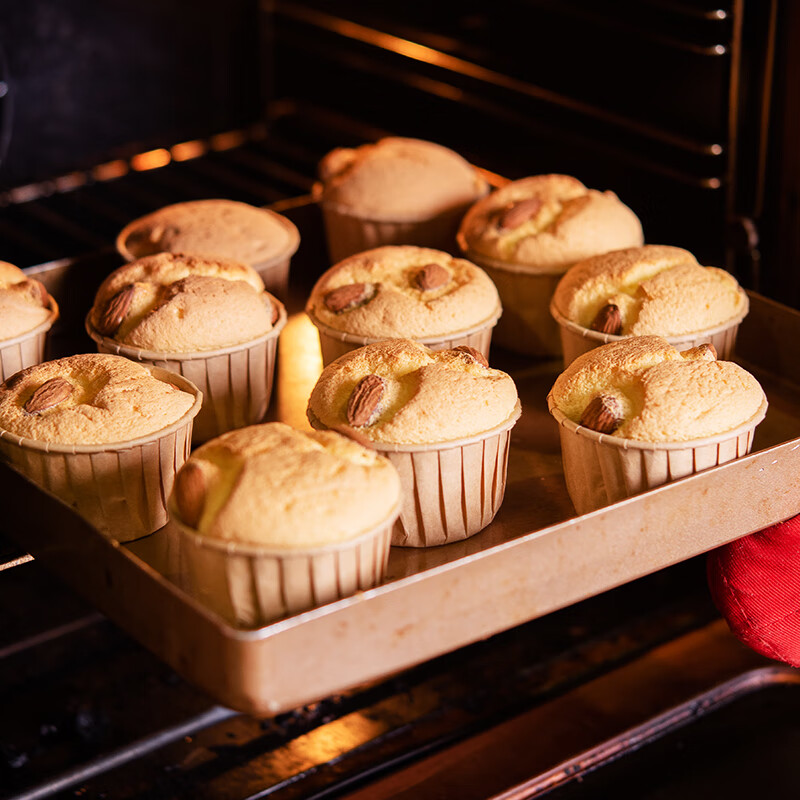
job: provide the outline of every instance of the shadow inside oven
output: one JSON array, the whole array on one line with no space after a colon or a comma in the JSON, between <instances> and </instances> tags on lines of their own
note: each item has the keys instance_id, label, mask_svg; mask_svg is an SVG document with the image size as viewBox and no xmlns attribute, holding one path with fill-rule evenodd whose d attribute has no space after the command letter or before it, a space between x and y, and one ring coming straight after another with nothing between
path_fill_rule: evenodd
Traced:
<instances>
[{"instance_id":1,"label":"shadow inside oven","mask_svg":"<svg viewBox=\"0 0 800 800\"><path fill-rule=\"evenodd\" d=\"M800 797L800 773L797 769L797 755L800 750L800 672L786 668L766 667L743 674L696 697L510 791L499 796L494 800L519 800L545 796L550 800L577 800L585 798L604 798L648 800L705 800L713 797L750 798L766 792L769 797Z\"/></svg>"}]
</instances>

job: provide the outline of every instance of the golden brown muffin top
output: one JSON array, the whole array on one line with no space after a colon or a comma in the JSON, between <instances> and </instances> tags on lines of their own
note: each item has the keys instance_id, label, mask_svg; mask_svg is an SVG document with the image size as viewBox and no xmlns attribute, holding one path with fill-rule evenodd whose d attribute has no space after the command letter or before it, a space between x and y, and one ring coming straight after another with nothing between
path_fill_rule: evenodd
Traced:
<instances>
[{"instance_id":1,"label":"golden brown muffin top","mask_svg":"<svg viewBox=\"0 0 800 800\"><path fill-rule=\"evenodd\" d=\"M32 366L13 375L0 386L0 428L18 436L45 442L64 444L111 444L145 437L167 427L184 416L195 403L195 396L153 376L146 367L119 356L104 354L80 354Z\"/></svg>"},{"instance_id":2,"label":"golden brown muffin top","mask_svg":"<svg viewBox=\"0 0 800 800\"><path fill-rule=\"evenodd\" d=\"M309 402L309 417L313 424L339 430L380 443L413 444L436 444L480 435L513 419L518 411L518 398L515 384L508 374L484 365L482 356L469 348L456 349L436 352L412 340L395 339L368 345L346 354L325 368L313 390Z\"/></svg>"},{"instance_id":3,"label":"golden brown muffin top","mask_svg":"<svg viewBox=\"0 0 800 800\"><path fill-rule=\"evenodd\" d=\"M639 246L643 243L642 226L635 214L610 191L602 192L587 188L575 177L551 174L528 177L511 182L476 203L468 212L461 225L459 239L466 252L526 268L531 271L554 272L564 271L578 261L597 254L626 247Z\"/></svg>"},{"instance_id":4,"label":"golden brown muffin top","mask_svg":"<svg viewBox=\"0 0 800 800\"><path fill-rule=\"evenodd\" d=\"M575 264L560 281L553 298L554 307L566 318L586 328L591 328L600 310L609 305L617 306L621 328L617 331L606 331L620 335L648 335L676 336L716 327L742 314L747 306L746 297L733 276L721 269L701 266L690 252L676 247L649 245L644 247L613 251Z\"/></svg>"},{"instance_id":5,"label":"golden brown muffin top","mask_svg":"<svg viewBox=\"0 0 800 800\"><path fill-rule=\"evenodd\" d=\"M551 393L554 404L573 422L585 424L585 411L596 397L610 398L609 408L615 408L618 421L615 429L603 431L620 437L649 442L681 442L723 434L748 422L758 413L766 399L760 384L751 374L733 362L717 361L707 344L681 353L660 336L629 337L597 348L578 357L556 380Z\"/></svg>"},{"instance_id":6,"label":"golden brown muffin top","mask_svg":"<svg viewBox=\"0 0 800 800\"><path fill-rule=\"evenodd\" d=\"M99 287L89 319L97 333L130 346L148 350L179 353L212 350L251 341L269 332L277 320L280 305L276 299L264 291L261 277L250 267L234 260L167 253L159 253L124 265L109 275Z\"/></svg>"},{"instance_id":7,"label":"golden brown muffin top","mask_svg":"<svg viewBox=\"0 0 800 800\"><path fill-rule=\"evenodd\" d=\"M357 254L341 261L322 275L313 288L305 310L313 319L338 330L371 338L421 338L449 334L477 326L499 314L500 302L495 285L482 269L463 259L457 259L439 250L409 246L386 246Z\"/></svg>"},{"instance_id":8,"label":"golden brown muffin top","mask_svg":"<svg viewBox=\"0 0 800 800\"><path fill-rule=\"evenodd\" d=\"M14 338L33 330L43 323L51 316L50 299L45 287L37 280L31 279L19 268L7 262L0 261L0 341Z\"/></svg>"},{"instance_id":9,"label":"golden brown muffin top","mask_svg":"<svg viewBox=\"0 0 800 800\"><path fill-rule=\"evenodd\" d=\"M281 423L268 423L235 430L214 439L194 451L177 476L171 502L182 522L203 536L240 544L283 549L316 547L351 540L391 520L399 510L400 485L397 473L387 459L334 432L302 432Z\"/></svg>"},{"instance_id":10,"label":"golden brown muffin top","mask_svg":"<svg viewBox=\"0 0 800 800\"><path fill-rule=\"evenodd\" d=\"M457 207L468 205L484 194L488 185L473 166L452 150L431 142L410 138L386 137L373 144L367 144L354 148L336 148L323 158L319 167L322 200L348 210L354 215L370 219L390 221L414 221L428 218Z\"/></svg>"},{"instance_id":11,"label":"golden brown muffin top","mask_svg":"<svg viewBox=\"0 0 800 800\"><path fill-rule=\"evenodd\" d=\"M231 258L252 265L278 257L284 252L288 258L296 249L299 240L296 228L288 219L267 209L259 208L240 202L222 199L209 199L185 202L167 206L130 223L118 237L118 249L127 258L139 258L160 252L189 253L202 256Z\"/></svg>"}]
</instances>

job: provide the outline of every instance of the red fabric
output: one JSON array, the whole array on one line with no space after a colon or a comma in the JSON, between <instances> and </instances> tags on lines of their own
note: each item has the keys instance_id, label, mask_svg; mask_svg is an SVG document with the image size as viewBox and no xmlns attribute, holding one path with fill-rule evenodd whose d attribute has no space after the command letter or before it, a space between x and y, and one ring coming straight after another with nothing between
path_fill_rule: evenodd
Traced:
<instances>
[{"instance_id":1,"label":"red fabric","mask_svg":"<svg viewBox=\"0 0 800 800\"><path fill-rule=\"evenodd\" d=\"M785 662L793 666L800 666L800 515L724 546L710 553L707 562L708 583L715 605L726 619L734 634L747 645L767 657Z\"/></svg>"}]
</instances>

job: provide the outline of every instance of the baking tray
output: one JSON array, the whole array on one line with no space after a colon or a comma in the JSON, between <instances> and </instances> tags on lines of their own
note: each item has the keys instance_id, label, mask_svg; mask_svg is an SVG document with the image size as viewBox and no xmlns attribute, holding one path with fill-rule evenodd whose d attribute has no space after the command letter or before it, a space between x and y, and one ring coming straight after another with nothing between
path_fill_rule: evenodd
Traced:
<instances>
[{"instance_id":1,"label":"baking tray","mask_svg":"<svg viewBox=\"0 0 800 800\"><path fill-rule=\"evenodd\" d=\"M751 455L577 518L563 484L557 427L546 410L546 395L560 369L555 361L533 362L496 350L491 361L515 377L524 411L513 432L505 502L492 525L464 542L425 550L392 548L386 582L381 586L251 631L234 628L180 589L182 578L170 527L128 546L108 541L67 507L1 463L0 476L5 489L3 529L19 544L190 681L227 706L256 715L272 715L403 669L651 573L800 512L800 389L794 382L800 347L800 313L751 294L751 310L741 329L737 357L761 379L771 404L766 419L758 429ZM316 331L301 312L303 291L288 303L295 310L280 339L278 374L270 417L305 427L305 400L321 367ZM63 316L57 346L63 353L92 348L79 337L83 315L102 276L119 263L108 253L91 260L45 265L31 269L62 302ZM326 267L321 260L315 267L317 275Z\"/></svg>"}]
</instances>

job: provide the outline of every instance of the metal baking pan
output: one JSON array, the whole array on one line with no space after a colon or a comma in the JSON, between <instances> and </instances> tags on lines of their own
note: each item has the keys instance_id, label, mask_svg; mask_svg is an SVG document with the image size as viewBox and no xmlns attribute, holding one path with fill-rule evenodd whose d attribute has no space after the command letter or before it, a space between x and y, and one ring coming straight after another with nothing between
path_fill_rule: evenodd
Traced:
<instances>
[{"instance_id":1,"label":"metal baking pan","mask_svg":"<svg viewBox=\"0 0 800 800\"><path fill-rule=\"evenodd\" d=\"M750 314L740 330L738 357L761 379L771 404L767 417L757 431L753 454L581 517L575 517L564 485L556 426L547 412L546 395L560 368L556 362L532 362L495 351L492 363L510 372L518 385L524 413L513 431L505 502L493 524L467 541L425 550L392 548L387 581L379 587L253 630L236 630L183 591L170 527L126 546L107 540L68 508L1 463L6 531L24 548L185 677L224 705L256 715L271 715L414 665L691 557L797 513L800 506L800 389L793 380L800 349L800 313L752 294ZM270 415L298 426L306 425L304 403L321 365L313 327L298 310L281 336L277 384ZM92 348L81 337L81 322L98 281L118 262L107 254L92 261L46 265L32 270L61 301L69 290L58 347L63 353ZM289 307L302 308L298 298Z\"/></svg>"}]
</instances>

